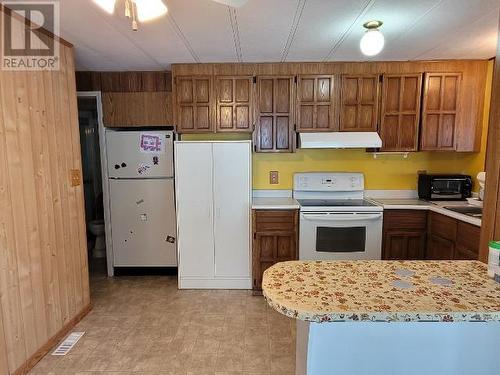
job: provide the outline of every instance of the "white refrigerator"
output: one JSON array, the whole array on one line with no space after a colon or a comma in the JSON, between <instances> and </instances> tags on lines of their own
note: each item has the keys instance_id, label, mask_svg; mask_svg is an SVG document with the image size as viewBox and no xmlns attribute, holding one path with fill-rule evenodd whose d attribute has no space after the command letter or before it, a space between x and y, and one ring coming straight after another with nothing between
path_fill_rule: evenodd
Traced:
<instances>
[{"instance_id":1,"label":"white refrigerator","mask_svg":"<svg viewBox=\"0 0 500 375\"><path fill-rule=\"evenodd\" d=\"M111 232L112 239L113 261L115 267L164 267L177 266L176 247L176 238L173 155L173 132L169 131L106 130L106 146L108 165Z\"/></svg>"}]
</instances>

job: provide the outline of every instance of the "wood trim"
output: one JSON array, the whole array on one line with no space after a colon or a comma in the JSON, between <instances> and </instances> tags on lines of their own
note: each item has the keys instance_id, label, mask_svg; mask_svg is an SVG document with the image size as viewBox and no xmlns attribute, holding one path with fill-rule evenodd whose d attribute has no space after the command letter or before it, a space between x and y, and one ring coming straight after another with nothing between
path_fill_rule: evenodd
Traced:
<instances>
[{"instance_id":1,"label":"wood trim","mask_svg":"<svg viewBox=\"0 0 500 375\"><path fill-rule=\"evenodd\" d=\"M68 47L73 48L73 44L69 42L63 38L54 34L50 31L44 28L41 28L37 25L28 20L16 13L11 11L11 9L6 6L2 4L0 4L0 11L11 17L21 21L28 22L29 22L29 24L33 26L37 26L35 32L34 30L35 33L39 32L51 38Z\"/></svg>"},{"instance_id":2,"label":"wood trim","mask_svg":"<svg viewBox=\"0 0 500 375\"><path fill-rule=\"evenodd\" d=\"M34 368L37 363L47 354L83 319L92 309L92 304L89 304L81 310L76 316L67 323L53 336L35 353L20 367L11 375L26 375L30 370Z\"/></svg>"},{"instance_id":3,"label":"wood trim","mask_svg":"<svg viewBox=\"0 0 500 375\"><path fill-rule=\"evenodd\" d=\"M498 40L492 87L487 145L486 158L486 167L485 198L482 221L481 232L481 239L479 253L479 260L486 263L488 258L489 249L488 242L494 239L500 240L500 219L500 205L499 207L500 198L500 101L500 39ZM500 33L500 24L499 26L499 35Z\"/></svg>"}]
</instances>

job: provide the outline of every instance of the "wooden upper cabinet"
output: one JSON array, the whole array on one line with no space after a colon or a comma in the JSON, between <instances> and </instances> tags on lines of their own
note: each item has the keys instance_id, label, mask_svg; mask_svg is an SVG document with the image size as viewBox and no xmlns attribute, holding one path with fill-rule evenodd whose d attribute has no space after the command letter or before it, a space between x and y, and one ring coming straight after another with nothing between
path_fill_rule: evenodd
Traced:
<instances>
[{"instance_id":1,"label":"wooden upper cabinet","mask_svg":"<svg viewBox=\"0 0 500 375\"><path fill-rule=\"evenodd\" d=\"M216 76L215 80L216 84L216 128L218 132L253 132L254 105L253 78L252 76Z\"/></svg>"},{"instance_id":2,"label":"wooden upper cabinet","mask_svg":"<svg viewBox=\"0 0 500 375\"><path fill-rule=\"evenodd\" d=\"M421 150L454 150L458 115L458 104L459 102L462 73L426 73L425 78L423 101L421 133Z\"/></svg>"},{"instance_id":3,"label":"wooden upper cabinet","mask_svg":"<svg viewBox=\"0 0 500 375\"><path fill-rule=\"evenodd\" d=\"M255 136L256 152L293 152L293 138L294 118L293 113L294 85L294 76L263 76L257 78L257 123Z\"/></svg>"},{"instance_id":4,"label":"wooden upper cabinet","mask_svg":"<svg viewBox=\"0 0 500 375\"><path fill-rule=\"evenodd\" d=\"M373 132L377 131L379 94L379 85L380 75L342 75L341 95L340 131L368 131Z\"/></svg>"},{"instance_id":5,"label":"wooden upper cabinet","mask_svg":"<svg viewBox=\"0 0 500 375\"><path fill-rule=\"evenodd\" d=\"M177 131L180 133L195 133L210 132L214 131L213 122L212 78L209 76L180 76L176 78L176 119Z\"/></svg>"},{"instance_id":6,"label":"wooden upper cabinet","mask_svg":"<svg viewBox=\"0 0 500 375\"><path fill-rule=\"evenodd\" d=\"M380 136L383 142L382 150L387 151L418 151L418 140L420 116L421 89L422 83L422 74L411 74L409 75L383 75L381 110Z\"/></svg>"},{"instance_id":7,"label":"wooden upper cabinet","mask_svg":"<svg viewBox=\"0 0 500 375\"><path fill-rule=\"evenodd\" d=\"M302 132L307 131L315 132L324 131L333 131L338 130L338 122L336 114L334 88L334 75L298 75L297 80L297 130Z\"/></svg>"},{"instance_id":8,"label":"wooden upper cabinet","mask_svg":"<svg viewBox=\"0 0 500 375\"><path fill-rule=\"evenodd\" d=\"M172 125L172 98L170 92L160 91L156 92L105 92L102 94L103 118L104 126L109 127L132 127L155 126L161 126Z\"/></svg>"}]
</instances>

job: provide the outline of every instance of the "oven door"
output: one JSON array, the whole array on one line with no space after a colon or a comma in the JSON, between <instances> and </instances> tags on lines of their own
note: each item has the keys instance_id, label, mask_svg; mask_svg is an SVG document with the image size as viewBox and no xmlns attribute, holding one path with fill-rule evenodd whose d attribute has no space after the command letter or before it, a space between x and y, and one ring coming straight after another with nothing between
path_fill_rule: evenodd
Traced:
<instances>
[{"instance_id":1,"label":"oven door","mask_svg":"<svg viewBox=\"0 0 500 375\"><path fill-rule=\"evenodd\" d=\"M361 212L357 213L347 212L300 212L299 260L342 260L381 259L383 212Z\"/></svg>"}]
</instances>

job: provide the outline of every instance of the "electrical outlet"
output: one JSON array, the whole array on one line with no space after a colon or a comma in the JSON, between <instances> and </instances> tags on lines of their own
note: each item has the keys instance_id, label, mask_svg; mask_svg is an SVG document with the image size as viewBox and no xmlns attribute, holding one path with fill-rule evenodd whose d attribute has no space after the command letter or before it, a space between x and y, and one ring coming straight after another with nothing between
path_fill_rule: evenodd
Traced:
<instances>
[{"instance_id":1,"label":"electrical outlet","mask_svg":"<svg viewBox=\"0 0 500 375\"><path fill-rule=\"evenodd\" d=\"M71 187L81 186L81 175L79 170L77 169L71 169L70 174L70 183Z\"/></svg>"},{"instance_id":2,"label":"electrical outlet","mask_svg":"<svg viewBox=\"0 0 500 375\"><path fill-rule=\"evenodd\" d=\"M279 172L277 171L270 171L269 175L270 179L270 184L279 184Z\"/></svg>"}]
</instances>

